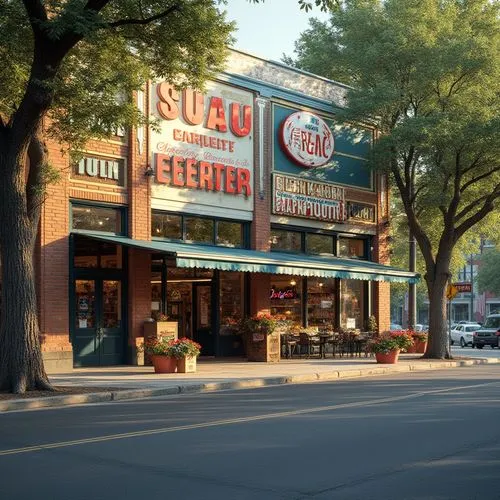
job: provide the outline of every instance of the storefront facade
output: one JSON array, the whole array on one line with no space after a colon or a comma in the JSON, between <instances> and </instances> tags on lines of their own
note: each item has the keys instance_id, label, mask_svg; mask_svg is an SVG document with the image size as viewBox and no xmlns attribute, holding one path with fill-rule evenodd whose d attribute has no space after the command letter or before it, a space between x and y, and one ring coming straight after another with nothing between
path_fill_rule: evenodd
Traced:
<instances>
[{"instance_id":1,"label":"storefront facade","mask_svg":"<svg viewBox=\"0 0 500 500\"><path fill-rule=\"evenodd\" d=\"M389 328L389 282L415 279L411 274L387 267L388 196L385 178L374 174L365 165L376 131L368 125L342 126L335 117L335 109L344 106L345 88L338 84L232 50L226 72L208 84L203 94L189 89L179 92L165 82L153 82L136 96L139 107L148 112L158 126L123 132L105 143L91 143L78 164L70 166L56 144L50 145L51 160L65 172L63 182L52 187L43 210L37 264L43 351L49 372L80 366L104 366L134 363L137 343L147 319L163 313L178 324L179 335L193 338L202 344L204 356L236 356L245 354L237 325L243 316L266 312L302 327L364 329L368 315L375 315L381 331Z\"/></svg>"}]
</instances>

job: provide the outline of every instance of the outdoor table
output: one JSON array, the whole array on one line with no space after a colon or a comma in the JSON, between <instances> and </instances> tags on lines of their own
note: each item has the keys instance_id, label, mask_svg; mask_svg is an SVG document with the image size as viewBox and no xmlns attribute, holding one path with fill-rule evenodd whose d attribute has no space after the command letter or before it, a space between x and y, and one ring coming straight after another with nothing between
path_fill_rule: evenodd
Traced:
<instances>
[{"instance_id":1,"label":"outdoor table","mask_svg":"<svg viewBox=\"0 0 500 500\"><path fill-rule=\"evenodd\" d=\"M321 359L326 357L325 349L327 341L328 340L333 338L333 333L328 333L324 332L326 333L321 333L317 336L319 336L320 344L320 355Z\"/></svg>"}]
</instances>

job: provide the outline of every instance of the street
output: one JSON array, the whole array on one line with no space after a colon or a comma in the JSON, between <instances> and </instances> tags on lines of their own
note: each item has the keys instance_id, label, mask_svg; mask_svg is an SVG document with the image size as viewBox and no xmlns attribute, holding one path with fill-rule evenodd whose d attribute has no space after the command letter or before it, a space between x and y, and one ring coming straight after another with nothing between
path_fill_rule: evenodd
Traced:
<instances>
[{"instance_id":1,"label":"street","mask_svg":"<svg viewBox=\"0 0 500 500\"><path fill-rule=\"evenodd\" d=\"M500 366L485 366L440 370L325 383L292 385L65 408L0 414L0 482L2 499L30 500L35 498L55 500L121 499L271 499L362 499L387 500L499 499L498 483L500 459Z\"/></svg>"},{"instance_id":2,"label":"street","mask_svg":"<svg viewBox=\"0 0 500 500\"><path fill-rule=\"evenodd\" d=\"M457 358L465 356L465 357L478 358L500 358L500 349L493 349L487 345L482 349L473 349L469 346L464 348L460 348L462 347L455 345L451 347L452 355Z\"/></svg>"}]
</instances>

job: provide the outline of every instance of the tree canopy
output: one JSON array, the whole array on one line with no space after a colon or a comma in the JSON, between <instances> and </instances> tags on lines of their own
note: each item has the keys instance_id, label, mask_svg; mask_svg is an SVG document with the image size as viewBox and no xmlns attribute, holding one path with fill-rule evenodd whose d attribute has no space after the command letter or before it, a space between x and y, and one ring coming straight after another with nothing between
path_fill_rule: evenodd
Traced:
<instances>
[{"instance_id":1,"label":"tree canopy","mask_svg":"<svg viewBox=\"0 0 500 500\"><path fill-rule=\"evenodd\" d=\"M482 255L477 277L477 281L479 292L491 292L500 297L500 249L488 249Z\"/></svg>"},{"instance_id":2,"label":"tree canopy","mask_svg":"<svg viewBox=\"0 0 500 500\"><path fill-rule=\"evenodd\" d=\"M450 266L454 249L463 236L472 228L479 232L481 225L498 224L500 192L500 117L499 110L500 78L500 31L499 4L485 0L347 0L332 12L328 22L313 21L297 42L295 56L286 59L298 67L353 85L348 94L348 107L343 114L344 121L369 117L377 122L381 134L373 149L372 166L390 176L399 193L408 226L416 238L425 263L424 275L431 304L430 323L431 335L428 354L438 358L447 356L445 317L445 286L451 275Z\"/></svg>"}]
</instances>

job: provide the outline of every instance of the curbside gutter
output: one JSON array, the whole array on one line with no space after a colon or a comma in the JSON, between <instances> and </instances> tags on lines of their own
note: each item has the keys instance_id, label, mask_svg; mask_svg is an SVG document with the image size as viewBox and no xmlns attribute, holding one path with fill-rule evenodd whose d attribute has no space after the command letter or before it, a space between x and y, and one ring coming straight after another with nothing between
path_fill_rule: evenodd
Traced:
<instances>
[{"instance_id":1,"label":"curbside gutter","mask_svg":"<svg viewBox=\"0 0 500 500\"><path fill-rule=\"evenodd\" d=\"M465 360L410 363L406 365L391 365L381 366L377 365L367 368L344 370L333 370L329 372L299 374L284 376L275 376L219 382L182 384L163 388L135 389L99 392L97 387L95 393L78 394L27 399L17 399L0 401L0 412L40 409L96 403L119 401L185 394L191 394L213 392L226 390L247 389L288 384L296 384L329 381L382 375L389 374L473 366L500 363L500 358L482 358Z\"/></svg>"}]
</instances>

